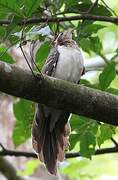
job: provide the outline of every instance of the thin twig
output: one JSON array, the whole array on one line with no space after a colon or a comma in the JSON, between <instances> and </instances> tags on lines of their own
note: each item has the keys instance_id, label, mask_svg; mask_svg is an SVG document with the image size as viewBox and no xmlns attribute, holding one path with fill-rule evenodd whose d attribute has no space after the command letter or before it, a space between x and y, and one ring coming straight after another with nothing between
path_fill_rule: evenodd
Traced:
<instances>
[{"instance_id":1,"label":"thin twig","mask_svg":"<svg viewBox=\"0 0 118 180\"><path fill-rule=\"evenodd\" d=\"M113 153L118 153L118 147L113 147L109 148L105 148L96 150L94 155L99 155ZM66 158L70 158L81 157L80 153L78 152L74 152L76 153L68 153L66 154Z\"/></svg>"},{"instance_id":2,"label":"thin twig","mask_svg":"<svg viewBox=\"0 0 118 180\"><path fill-rule=\"evenodd\" d=\"M34 76L35 76L35 74L32 69L28 60L27 59L27 58L24 52L21 44L20 43L20 48L23 55L31 71Z\"/></svg>"},{"instance_id":3,"label":"thin twig","mask_svg":"<svg viewBox=\"0 0 118 180\"><path fill-rule=\"evenodd\" d=\"M35 153L31 152L18 151L10 150L5 149L5 152L4 150L0 151L0 156L14 156L18 157L23 156L27 158L37 158L37 155ZM118 146L114 146L116 147L106 148L96 150L94 155L98 155L110 153L118 153ZM79 157L81 156L79 152L74 152L76 153L66 153L65 157L68 159L68 158L72 158Z\"/></svg>"},{"instance_id":4,"label":"thin twig","mask_svg":"<svg viewBox=\"0 0 118 180\"><path fill-rule=\"evenodd\" d=\"M25 24L25 20L23 26L23 27L21 35L20 44L20 48L25 60L26 60L27 64L29 67L31 71L35 78L35 75L31 66L28 60L24 51L22 47L22 43L24 40L24 36Z\"/></svg>"},{"instance_id":5,"label":"thin twig","mask_svg":"<svg viewBox=\"0 0 118 180\"><path fill-rule=\"evenodd\" d=\"M114 144L114 145L118 147L118 144L114 138L111 138L111 140Z\"/></svg>"},{"instance_id":6,"label":"thin twig","mask_svg":"<svg viewBox=\"0 0 118 180\"><path fill-rule=\"evenodd\" d=\"M0 143L0 147L2 148L2 151L6 151L5 147L1 144L3 143Z\"/></svg>"},{"instance_id":7,"label":"thin twig","mask_svg":"<svg viewBox=\"0 0 118 180\"><path fill-rule=\"evenodd\" d=\"M107 65L109 62L109 60L102 54L100 54L100 56L104 61Z\"/></svg>"},{"instance_id":8,"label":"thin twig","mask_svg":"<svg viewBox=\"0 0 118 180\"><path fill-rule=\"evenodd\" d=\"M112 17L104 16L96 15L88 14L84 13L86 14L75 15L73 16L57 17L53 17L55 16L50 17L46 18L48 17L36 18L31 18L25 21L25 26L31 24L29 25L33 24L37 24L47 22L55 22L59 21L57 22L72 21L82 20L84 19L92 21L99 21L110 22L116 24L118 24L118 17ZM10 20L2 19L4 20L0 20L0 24L1 26L4 25L8 25L12 22ZM24 24L24 19L20 19L18 23L15 24L21 26Z\"/></svg>"},{"instance_id":9,"label":"thin twig","mask_svg":"<svg viewBox=\"0 0 118 180\"><path fill-rule=\"evenodd\" d=\"M35 62L34 58L33 57L34 45L34 41L33 43L33 48L32 46L32 42L30 45L30 54L31 58L32 68L34 68L33 64L34 66L35 64L36 69L38 70L40 74L42 74L40 70Z\"/></svg>"}]
</instances>

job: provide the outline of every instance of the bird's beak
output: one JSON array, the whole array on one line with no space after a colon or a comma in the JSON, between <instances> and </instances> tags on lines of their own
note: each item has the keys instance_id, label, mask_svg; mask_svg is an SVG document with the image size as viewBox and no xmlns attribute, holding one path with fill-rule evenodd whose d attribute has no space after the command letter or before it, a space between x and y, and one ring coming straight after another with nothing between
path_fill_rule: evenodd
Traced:
<instances>
[{"instance_id":1,"label":"bird's beak","mask_svg":"<svg viewBox=\"0 0 118 180\"><path fill-rule=\"evenodd\" d=\"M57 35L53 40L53 44L56 44L57 42Z\"/></svg>"}]
</instances>

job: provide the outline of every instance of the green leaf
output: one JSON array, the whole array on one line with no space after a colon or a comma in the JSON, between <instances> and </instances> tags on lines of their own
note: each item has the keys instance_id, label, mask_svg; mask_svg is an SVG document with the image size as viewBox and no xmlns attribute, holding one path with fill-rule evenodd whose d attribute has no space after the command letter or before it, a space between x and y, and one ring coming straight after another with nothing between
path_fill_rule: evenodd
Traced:
<instances>
[{"instance_id":1,"label":"green leaf","mask_svg":"<svg viewBox=\"0 0 118 180\"><path fill-rule=\"evenodd\" d=\"M66 7L72 7L70 6L78 4L78 1L72 0L68 0L70 1L65 0L65 3Z\"/></svg>"},{"instance_id":2,"label":"green leaf","mask_svg":"<svg viewBox=\"0 0 118 180\"><path fill-rule=\"evenodd\" d=\"M22 12L19 6L21 5L19 3L18 5L18 0L10 0L12 1L8 0L0 0L0 7L4 8L4 12L6 10L9 12L13 12L11 13L15 14L19 16L22 16Z\"/></svg>"},{"instance_id":3,"label":"green leaf","mask_svg":"<svg viewBox=\"0 0 118 180\"><path fill-rule=\"evenodd\" d=\"M70 146L69 147L70 152L75 146L78 141L79 143L79 134L71 134L69 137Z\"/></svg>"},{"instance_id":4,"label":"green leaf","mask_svg":"<svg viewBox=\"0 0 118 180\"><path fill-rule=\"evenodd\" d=\"M112 16L112 14L110 10L105 6L98 4L94 9L92 12L92 14L99 15L108 16Z\"/></svg>"},{"instance_id":5,"label":"green leaf","mask_svg":"<svg viewBox=\"0 0 118 180\"><path fill-rule=\"evenodd\" d=\"M80 85L81 84L88 86L91 85L90 81L89 81L85 79L81 79L80 81Z\"/></svg>"},{"instance_id":6,"label":"green leaf","mask_svg":"<svg viewBox=\"0 0 118 180\"><path fill-rule=\"evenodd\" d=\"M111 88L107 88L109 89L106 89L106 91L115 95L118 95L118 89Z\"/></svg>"},{"instance_id":7,"label":"green leaf","mask_svg":"<svg viewBox=\"0 0 118 180\"><path fill-rule=\"evenodd\" d=\"M9 41L13 46L19 43L17 42L20 42L20 38L16 36L11 34L8 39L9 39Z\"/></svg>"},{"instance_id":8,"label":"green leaf","mask_svg":"<svg viewBox=\"0 0 118 180\"><path fill-rule=\"evenodd\" d=\"M81 118L80 116L76 115L73 114L70 120L71 131L78 131L78 127L79 128L85 123L86 123L85 119Z\"/></svg>"},{"instance_id":9,"label":"green leaf","mask_svg":"<svg viewBox=\"0 0 118 180\"><path fill-rule=\"evenodd\" d=\"M49 26L52 32L55 33L58 27L58 24L56 23L48 23Z\"/></svg>"},{"instance_id":10,"label":"green leaf","mask_svg":"<svg viewBox=\"0 0 118 180\"><path fill-rule=\"evenodd\" d=\"M2 41L2 40L5 35L6 31L6 28L1 26L0 29L0 45Z\"/></svg>"},{"instance_id":11,"label":"green leaf","mask_svg":"<svg viewBox=\"0 0 118 180\"><path fill-rule=\"evenodd\" d=\"M45 42L45 43L41 45L41 46L38 50L36 54L36 62L41 70L42 68L42 67L50 51L50 46L49 42Z\"/></svg>"},{"instance_id":12,"label":"green leaf","mask_svg":"<svg viewBox=\"0 0 118 180\"><path fill-rule=\"evenodd\" d=\"M114 79L116 75L115 64L116 63L112 61L108 63L105 67L102 73L100 74L99 79L99 85L101 90L103 90L107 89L110 85L110 84Z\"/></svg>"},{"instance_id":13,"label":"green leaf","mask_svg":"<svg viewBox=\"0 0 118 180\"><path fill-rule=\"evenodd\" d=\"M13 109L16 120L16 122L13 132L13 138L12 136L14 144L17 146L25 142L31 135L31 125L33 120L34 114L34 104L32 102L22 99L20 100L13 105Z\"/></svg>"},{"instance_id":14,"label":"green leaf","mask_svg":"<svg viewBox=\"0 0 118 180\"><path fill-rule=\"evenodd\" d=\"M114 132L110 126L105 124L102 124L100 127L99 134L97 138L98 145L100 148L101 144L105 143L103 142L111 138L113 133L114 133Z\"/></svg>"},{"instance_id":15,"label":"green leaf","mask_svg":"<svg viewBox=\"0 0 118 180\"><path fill-rule=\"evenodd\" d=\"M15 62L14 61L11 56L7 53L7 49L3 47L0 47L0 61L3 61L11 64Z\"/></svg>"},{"instance_id":16,"label":"green leaf","mask_svg":"<svg viewBox=\"0 0 118 180\"><path fill-rule=\"evenodd\" d=\"M30 17L36 10L39 6L41 1L42 0L25 0L24 3L24 12L26 16L26 17Z\"/></svg>"},{"instance_id":17,"label":"green leaf","mask_svg":"<svg viewBox=\"0 0 118 180\"><path fill-rule=\"evenodd\" d=\"M6 14L4 10L2 10L4 9L0 7L0 19L5 19L6 18Z\"/></svg>"},{"instance_id":18,"label":"green leaf","mask_svg":"<svg viewBox=\"0 0 118 180\"><path fill-rule=\"evenodd\" d=\"M97 134L98 126L97 122L96 122L92 120L81 116L73 115L71 118L70 123L72 131L72 135L71 133L69 140L70 140L70 148L68 149L72 150L75 147L76 143L80 142L80 151L82 156L90 158L91 155L94 154L95 151L96 139L95 135ZM90 142L88 138L88 136L90 138Z\"/></svg>"},{"instance_id":19,"label":"green leaf","mask_svg":"<svg viewBox=\"0 0 118 180\"><path fill-rule=\"evenodd\" d=\"M93 84L89 83L91 82L85 79L81 79L80 81L80 85L81 84L85 86L90 87L94 89L99 89L98 83Z\"/></svg>"},{"instance_id":20,"label":"green leaf","mask_svg":"<svg viewBox=\"0 0 118 180\"><path fill-rule=\"evenodd\" d=\"M91 43L89 39L90 38L82 38L80 41L80 47L85 51L88 53L90 53L91 47Z\"/></svg>"},{"instance_id":21,"label":"green leaf","mask_svg":"<svg viewBox=\"0 0 118 180\"><path fill-rule=\"evenodd\" d=\"M16 33L20 28L20 31L22 27L19 28L17 25L18 21L19 23L20 18L17 16L12 16L11 19L11 23L4 27L4 29L2 33L2 36L0 33L1 37L1 43L6 43L4 42L8 40L9 41L12 36L13 38L15 32Z\"/></svg>"},{"instance_id":22,"label":"green leaf","mask_svg":"<svg viewBox=\"0 0 118 180\"><path fill-rule=\"evenodd\" d=\"M65 0L54 0L50 1L51 0L47 1L46 0L47 6L51 6L49 5L52 4L52 8L51 9L55 15L58 11L60 11L62 5L63 7L63 4ZM50 9L50 8L49 7L49 9Z\"/></svg>"},{"instance_id":23,"label":"green leaf","mask_svg":"<svg viewBox=\"0 0 118 180\"><path fill-rule=\"evenodd\" d=\"M5 36L3 38L2 42L6 41L9 37L10 35L11 37L11 34L14 30L16 25L14 23L9 25L8 25L5 32Z\"/></svg>"},{"instance_id":24,"label":"green leaf","mask_svg":"<svg viewBox=\"0 0 118 180\"><path fill-rule=\"evenodd\" d=\"M80 136L80 152L81 156L88 157L86 158L91 158L91 154L92 156L95 152L96 139L94 134L92 132L86 131L83 133L84 134Z\"/></svg>"},{"instance_id":25,"label":"green leaf","mask_svg":"<svg viewBox=\"0 0 118 180\"><path fill-rule=\"evenodd\" d=\"M68 0L70 1L64 0L65 4L69 7L71 7L73 5L78 5L78 3L85 3L86 1L87 4L91 4L92 3L91 0L76 0L78 1L74 0Z\"/></svg>"},{"instance_id":26,"label":"green leaf","mask_svg":"<svg viewBox=\"0 0 118 180\"><path fill-rule=\"evenodd\" d=\"M78 3L78 1L72 0L69 1L66 1L66 3L65 10L71 13L77 13L82 12L86 12L88 9L92 4L93 3L89 0L86 0L89 2L85 2L79 1L83 3L79 4L81 3Z\"/></svg>"},{"instance_id":27,"label":"green leaf","mask_svg":"<svg viewBox=\"0 0 118 180\"><path fill-rule=\"evenodd\" d=\"M98 36L94 37L90 37L91 45L91 47L90 47L92 51L99 55L101 52L102 48L102 44Z\"/></svg>"},{"instance_id":28,"label":"green leaf","mask_svg":"<svg viewBox=\"0 0 118 180\"><path fill-rule=\"evenodd\" d=\"M66 11L72 13L76 13L87 12L91 6L92 4L92 2L90 1L88 2L84 1L86 2L80 1L83 3L78 3L78 1L74 1L77 3L73 3L72 5L72 3L68 5L68 4L66 5L65 10ZM99 4L95 6L91 13L92 14L99 15L112 16L112 14L108 8L102 5Z\"/></svg>"},{"instance_id":29,"label":"green leaf","mask_svg":"<svg viewBox=\"0 0 118 180\"><path fill-rule=\"evenodd\" d=\"M100 30L106 27L107 26L105 26L98 24L90 24L86 25L85 27L85 24L83 30L82 31L83 33L87 33L89 35L93 34L91 33L96 33Z\"/></svg>"},{"instance_id":30,"label":"green leaf","mask_svg":"<svg viewBox=\"0 0 118 180\"><path fill-rule=\"evenodd\" d=\"M102 44L98 36L92 37L91 35L90 37L82 38L80 41L80 45L83 50L90 54L91 51L95 52L96 54L100 54L102 49Z\"/></svg>"},{"instance_id":31,"label":"green leaf","mask_svg":"<svg viewBox=\"0 0 118 180\"><path fill-rule=\"evenodd\" d=\"M85 130L92 131L95 133L97 132L98 125L97 122L93 121L93 120L82 116L72 115L71 120L70 118L70 123L72 131L76 131L77 133L81 135L82 134L83 134Z\"/></svg>"}]
</instances>

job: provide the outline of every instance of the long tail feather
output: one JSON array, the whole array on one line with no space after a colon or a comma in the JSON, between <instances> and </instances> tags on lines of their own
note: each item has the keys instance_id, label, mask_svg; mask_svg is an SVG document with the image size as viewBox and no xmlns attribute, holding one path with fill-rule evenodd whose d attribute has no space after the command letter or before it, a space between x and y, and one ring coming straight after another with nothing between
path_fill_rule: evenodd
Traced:
<instances>
[{"instance_id":1,"label":"long tail feather","mask_svg":"<svg viewBox=\"0 0 118 180\"><path fill-rule=\"evenodd\" d=\"M56 175L57 171L57 160L61 162L64 158L64 150L68 143L67 141L67 137L65 135L66 128L66 124L68 119L69 113L62 114L58 115L59 120L56 120L55 125L53 129L50 128L51 126L52 119L51 114L52 113L47 111L47 114L44 114L44 109L46 110L44 106L39 104L38 107L38 108L32 128L32 141L33 147L36 152L37 153L40 160L44 162L47 168L50 173Z\"/></svg>"}]
</instances>

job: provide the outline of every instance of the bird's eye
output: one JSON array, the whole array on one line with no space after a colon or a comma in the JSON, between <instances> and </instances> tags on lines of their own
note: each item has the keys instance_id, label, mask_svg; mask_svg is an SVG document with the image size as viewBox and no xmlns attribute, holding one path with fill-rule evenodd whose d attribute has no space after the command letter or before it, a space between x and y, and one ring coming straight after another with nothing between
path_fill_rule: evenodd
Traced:
<instances>
[{"instance_id":1,"label":"bird's eye","mask_svg":"<svg viewBox=\"0 0 118 180\"><path fill-rule=\"evenodd\" d=\"M62 34L64 33L60 33L60 36L64 35Z\"/></svg>"}]
</instances>

